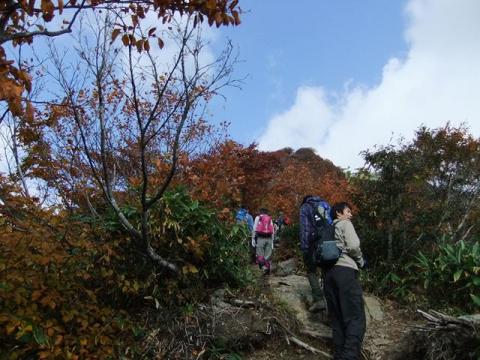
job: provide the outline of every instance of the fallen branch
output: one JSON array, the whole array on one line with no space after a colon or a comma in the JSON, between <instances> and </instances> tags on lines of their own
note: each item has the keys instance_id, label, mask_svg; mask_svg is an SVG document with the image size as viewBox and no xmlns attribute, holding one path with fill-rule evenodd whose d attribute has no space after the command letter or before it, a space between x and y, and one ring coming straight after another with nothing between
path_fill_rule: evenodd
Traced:
<instances>
[{"instance_id":1,"label":"fallen branch","mask_svg":"<svg viewBox=\"0 0 480 360\"><path fill-rule=\"evenodd\" d=\"M224 301L232 305L240 307L255 307L255 302L247 300L233 299L226 298Z\"/></svg>"},{"instance_id":2,"label":"fallen branch","mask_svg":"<svg viewBox=\"0 0 480 360\"><path fill-rule=\"evenodd\" d=\"M328 359L331 359L332 357L331 355L327 353L313 347L293 336L288 337L289 340L299 346L313 353L322 355L323 356Z\"/></svg>"},{"instance_id":3,"label":"fallen branch","mask_svg":"<svg viewBox=\"0 0 480 360\"><path fill-rule=\"evenodd\" d=\"M461 358L456 355L461 353L464 359L480 359L480 328L474 321L470 321L464 318L459 318L443 314L437 311L431 310L427 311L417 310L418 313L428 321L422 325L416 325L407 340L409 344L410 353L406 352L402 353L402 358L411 358L421 354L422 358L440 360L454 359Z\"/></svg>"},{"instance_id":4,"label":"fallen branch","mask_svg":"<svg viewBox=\"0 0 480 360\"><path fill-rule=\"evenodd\" d=\"M319 339L330 339L332 338L331 334L328 335L319 331L307 329L301 329L300 332L302 334L307 335L314 338Z\"/></svg>"},{"instance_id":5,"label":"fallen branch","mask_svg":"<svg viewBox=\"0 0 480 360\"><path fill-rule=\"evenodd\" d=\"M475 329L475 325L473 321L470 321L463 319L447 315L434 310L429 310L428 313L421 310L416 311L437 327L445 327L449 328L460 327L466 327L473 330Z\"/></svg>"},{"instance_id":6,"label":"fallen branch","mask_svg":"<svg viewBox=\"0 0 480 360\"><path fill-rule=\"evenodd\" d=\"M439 319L432 315L419 309L418 308L417 312L429 321L435 323L440 323Z\"/></svg>"},{"instance_id":7,"label":"fallen branch","mask_svg":"<svg viewBox=\"0 0 480 360\"><path fill-rule=\"evenodd\" d=\"M434 310L429 310L429 313L439 318L444 322L448 324L449 323L465 325L471 326L474 324L473 323L463 319L446 315Z\"/></svg>"},{"instance_id":8,"label":"fallen branch","mask_svg":"<svg viewBox=\"0 0 480 360\"><path fill-rule=\"evenodd\" d=\"M295 335L289 328L282 324L277 317L272 317L272 320L276 322L285 332L286 333L285 335L287 343L290 344L290 341L294 343L299 346L304 348L311 352L322 355L323 356L328 359L331 359L332 357L331 355L325 352L315 348L302 341L295 336Z\"/></svg>"}]
</instances>

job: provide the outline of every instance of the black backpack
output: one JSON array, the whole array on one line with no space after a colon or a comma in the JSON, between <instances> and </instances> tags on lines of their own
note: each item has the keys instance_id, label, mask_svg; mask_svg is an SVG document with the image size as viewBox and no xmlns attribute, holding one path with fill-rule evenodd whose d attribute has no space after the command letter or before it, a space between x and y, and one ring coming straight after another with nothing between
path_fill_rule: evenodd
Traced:
<instances>
[{"instance_id":1,"label":"black backpack","mask_svg":"<svg viewBox=\"0 0 480 360\"><path fill-rule=\"evenodd\" d=\"M315 244L314 259L320 268L327 269L335 265L341 254L341 250L338 248L335 237L335 224L331 222L330 218L324 214L329 214L329 205L325 202L321 202L315 212L315 226L316 230L315 237Z\"/></svg>"}]
</instances>

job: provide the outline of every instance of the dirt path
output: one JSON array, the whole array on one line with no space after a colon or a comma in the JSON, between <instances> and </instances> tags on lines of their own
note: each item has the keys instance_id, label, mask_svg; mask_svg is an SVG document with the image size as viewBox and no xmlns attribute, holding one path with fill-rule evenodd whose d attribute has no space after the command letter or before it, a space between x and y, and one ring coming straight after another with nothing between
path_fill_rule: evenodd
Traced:
<instances>
[{"instance_id":1,"label":"dirt path","mask_svg":"<svg viewBox=\"0 0 480 360\"><path fill-rule=\"evenodd\" d=\"M415 320L413 312L400 306L392 301L386 300L382 300L382 307L384 314L384 319L380 321L374 321L369 324L366 334L363 347L365 358L369 360L390 359L397 349L396 347L399 342L409 331L414 324L418 323L418 320Z\"/></svg>"}]
</instances>

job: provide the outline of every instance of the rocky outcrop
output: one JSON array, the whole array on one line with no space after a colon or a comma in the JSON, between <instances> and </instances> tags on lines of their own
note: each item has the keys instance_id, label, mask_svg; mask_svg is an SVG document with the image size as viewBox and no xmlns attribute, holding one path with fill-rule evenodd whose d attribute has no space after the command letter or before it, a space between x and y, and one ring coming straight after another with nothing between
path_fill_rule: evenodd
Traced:
<instances>
[{"instance_id":1,"label":"rocky outcrop","mask_svg":"<svg viewBox=\"0 0 480 360\"><path fill-rule=\"evenodd\" d=\"M300 324L304 333L314 332L318 337L327 338L331 338L331 330L329 326L326 311L315 313L311 313L307 310L308 305L312 303L311 290L307 278L304 276L294 274L282 277L270 277L270 287L273 295L280 303L284 303L290 310L294 312L296 317ZM384 315L381 304L378 298L368 295L364 295L365 311L367 322L367 327L374 321L383 321Z\"/></svg>"},{"instance_id":2,"label":"rocky outcrop","mask_svg":"<svg viewBox=\"0 0 480 360\"><path fill-rule=\"evenodd\" d=\"M384 313L382 309L382 306L379 299L377 297L370 295L365 295L364 298L365 312L367 323L367 328L372 321L382 321L384 318Z\"/></svg>"},{"instance_id":3,"label":"rocky outcrop","mask_svg":"<svg viewBox=\"0 0 480 360\"><path fill-rule=\"evenodd\" d=\"M307 278L299 275L291 275L283 277L270 277L270 288L275 299L281 303L284 303L295 315L301 326L301 331L308 333L315 333L318 337L327 338L331 338L331 329L325 324L326 320L326 312L321 312L313 314L307 311L307 304L312 304L311 290Z\"/></svg>"},{"instance_id":4,"label":"rocky outcrop","mask_svg":"<svg viewBox=\"0 0 480 360\"><path fill-rule=\"evenodd\" d=\"M294 274L297 268L297 264L296 259L293 258L277 263L275 267L274 268L274 272L276 277L281 277L288 276Z\"/></svg>"},{"instance_id":5,"label":"rocky outcrop","mask_svg":"<svg viewBox=\"0 0 480 360\"><path fill-rule=\"evenodd\" d=\"M216 344L229 349L242 349L259 344L269 336L261 311L250 301L243 301L236 299L237 303L232 305L226 297L224 289L219 289L212 295L212 334Z\"/></svg>"}]
</instances>

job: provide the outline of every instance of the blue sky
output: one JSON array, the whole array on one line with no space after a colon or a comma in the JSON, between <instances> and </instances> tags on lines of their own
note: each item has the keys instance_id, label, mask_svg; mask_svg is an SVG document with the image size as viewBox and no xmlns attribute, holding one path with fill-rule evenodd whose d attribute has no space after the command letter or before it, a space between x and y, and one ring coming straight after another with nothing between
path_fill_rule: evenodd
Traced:
<instances>
[{"instance_id":1,"label":"blue sky","mask_svg":"<svg viewBox=\"0 0 480 360\"><path fill-rule=\"evenodd\" d=\"M210 62L221 49L227 37L239 50L241 62L236 66L236 77L247 77L241 90L232 88L223 91L227 101L215 100L210 109L212 122L230 122L230 136L245 145L256 142L261 150L274 150L288 146L294 148L313 147L320 156L332 160L336 165L353 170L363 165L361 151L390 143L401 137L412 139L416 129L423 125L433 128L443 126L448 122L453 125L465 124L476 138L480 136L480 20L480 0L297 0L294 7L286 7L293 2L273 0L239 0L244 12L241 25L234 28L209 28L204 24L202 32L211 43L204 53L203 62ZM152 50L159 61L168 63L175 49L166 42L165 48ZM66 36L53 39L57 46L71 47L71 38ZM153 13L148 20L151 25L159 23ZM36 42L37 49L42 49L40 42Z\"/></svg>"},{"instance_id":2,"label":"blue sky","mask_svg":"<svg viewBox=\"0 0 480 360\"><path fill-rule=\"evenodd\" d=\"M321 84L333 92L341 92L346 82L353 80L366 85L372 85L380 80L381 72L379 71L391 56L404 56L406 49L403 33L405 18L403 11L405 0L369 0L365 1L351 0L332 1L328 0L298 0L296 9L280 5L287 3L273 0L241 0L241 7L244 12L241 26L224 30L223 34L228 37L238 46L242 63L236 66L238 76L249 75L241 91L231 90L226 93L228 99L224 116L232 121L231 130L232 135L236 140L246 143L254 141L264 129L270 116L292 105L296 90L299 86Z\"/></svg>"},{"instance_id":3,"label":"blue sky","mask_svg":"<svg viewBox=\"0 0 480 360\"><path fill-rule=\"evenodd\" d=\"M401 136L411 139L415 130L422 124L432 127L444 126L449 120L454 126L464 122L477 137L480 133L480 73L478 64L480 60L480 23L476 20L480 11L480 0L344 0L338 1L316 0L298 0L295 8L282 6L288 2L269 0L241 0L241 7L245 11L240 27L220 30L222 36L227 36L239 47L242 63L236 67L238 76L248 75L242 90L231 89L225 92L228 100L212 109L215 119L231 121L230 131L232 138L245 144L258 141L261 149L273 150L286 146L297 148L305 146L316 148L318 154L345 168L356 168L364 164L358 153L377 144L387 144Z\"/></svg>"}]
</instances>

